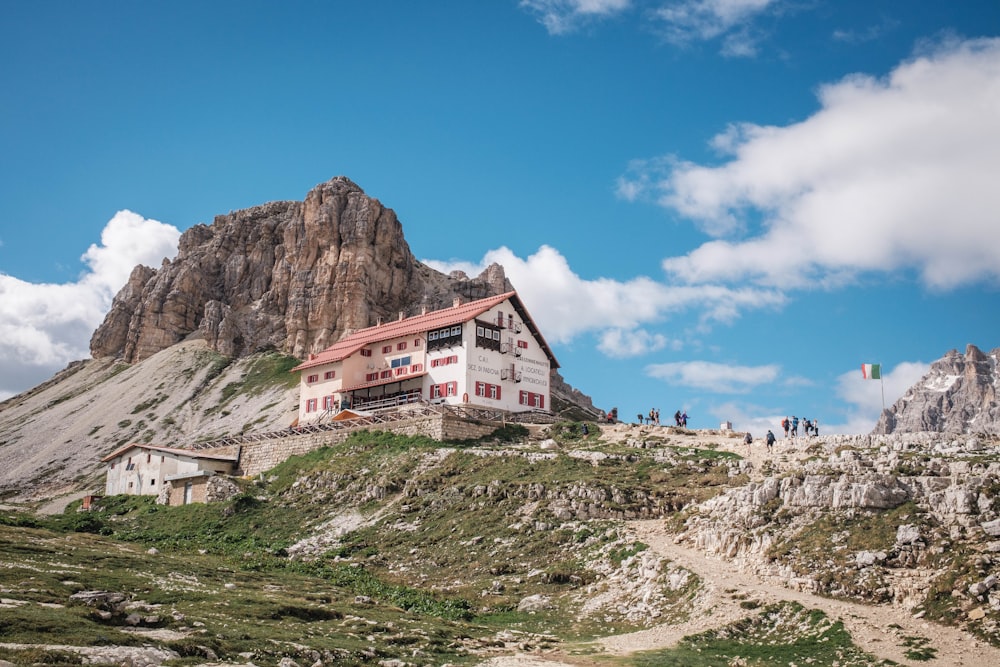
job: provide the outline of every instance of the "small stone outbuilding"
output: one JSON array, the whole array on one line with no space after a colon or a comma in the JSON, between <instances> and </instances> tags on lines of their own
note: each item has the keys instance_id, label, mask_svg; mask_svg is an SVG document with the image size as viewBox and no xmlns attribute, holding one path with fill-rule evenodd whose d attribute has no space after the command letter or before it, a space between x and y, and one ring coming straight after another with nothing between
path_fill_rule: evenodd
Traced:
<instances>
[{"instance_id":1,"label":"small stone outbuilding","mask_svg":"<svg viewBox=\"0 0 1000 667\"><path fill-rule=\"evenodd\" d=\"M198 451L155 446L147 444L129 444L104 457L101 461L107 464L105 495L127 494L132 495L155 495L161 503L173 505L207 501L208 480L217 475L232 475L238 467L239 452L231 449Z\"/></svg>"}]
</instances>

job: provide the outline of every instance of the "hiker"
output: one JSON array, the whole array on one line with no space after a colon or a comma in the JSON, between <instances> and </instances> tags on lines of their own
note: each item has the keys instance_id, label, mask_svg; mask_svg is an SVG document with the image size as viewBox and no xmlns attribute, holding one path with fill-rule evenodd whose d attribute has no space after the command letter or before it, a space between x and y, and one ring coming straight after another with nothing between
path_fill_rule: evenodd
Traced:
<instances>
[{"instance_id":1,"label":"hiker","mask_svg":"<svg viewBox=\"0 0 1000 667\"><path fill-rule=\"evenodd\" d=\"M687 427L688 415L687 417L686 411L682 413L681 418L681 426L685 428Z\"/></svg>"},{"instance_id":2,"label":"hiker","mask_svg":"<svg viewBox=\"0 0 1000 667\"><path fill-rule=\"evenodd\" d=\"M799 418L793 415L792 419L791 428L791 435L796 438L798 431Z\"/></svg>"},{"instance_id":3,"label":"hiker","mask_svg":"<svg viewBox=\"0 0 1000 667\"><path fill-rule=\"evenodd\" d=\"M775 436L771 430L768 430L766 436L766 446L769 453L771 452L776 439Z\"/></svg>"},{"instance_id":4,"label":"hiker","mask_svg":"<svg viewBox=\"0 0 1000 667\"><path fill-rule=\"evenodd\" d=\"M637 417L638 425L643 425L644 421L644 417L642 413L637 413Z\"/></svg>"},{"instance_id":5,"label":"hiker","mask_svg":"<svg viewBox=\"0 0 1000 667\"><path fill-rule=\"evenodd\" d=\"M784 432L784 436L786 439L789 437L790 421L786 415L781 422L781 426Z\"/></svg>"},{"instance_id":6,"label":"hiker","mask_svg":"<svg viewBox=\"0 0 1000 667\"><path fill-rule=\"evenodd\" d=\"M751 450L751 446L753 439L751 434L749 431L745 433L744 441L747 447L747 452L749 456Z\"/></svg>"},{"instance_id":7,"label":"hiker","mask_svg":"<svg viewBox=\"0 0 1000 667\"><path fill-rule=\"evenodd\" d=\"M655 412L654 413L655 425L659 426L660 424L660 412L658 408L653 411Z\"/></svg>"},{"instance_id":8,"label":"hiker","mask_svg":"<svg viewBox=\"0 0 1000 667\"><path fill-rule=\"evenodd\" d=\"M679 409L677 412L676 410L674 417L676 426L679 427L682 425L681 422L681 412Z\"/></svg>"}]
</instances>

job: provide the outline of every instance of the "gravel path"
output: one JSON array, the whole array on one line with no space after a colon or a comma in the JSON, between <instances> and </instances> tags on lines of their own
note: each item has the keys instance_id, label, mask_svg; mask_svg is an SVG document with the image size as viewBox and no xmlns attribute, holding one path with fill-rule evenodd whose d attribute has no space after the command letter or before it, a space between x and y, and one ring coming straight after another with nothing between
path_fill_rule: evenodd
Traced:
<instances>
[{"instance_id":1,"label":"gravel path","mask_svg":"<svg viewBox=\"0 0 1000 667\"><path fill-rule=\"evenodd\" d=\"M959 667L994 667L1000 664L1000 649L991 646L958 629L918 619L900 608L860 604L826 598L790 589L737 569L731 562L709 557L696 550L676 544L658 520L630 523L638 538L661 556L701 576L706 589L693 619L681 625L664 625L633 633L604 638L601 643L610 654L623 655L638 651L669 647L685 636L725 625L750 613L738 606L741 599L753 599L765 604L783 601L795 601L808 608L819 609L832 618L841 620L857 645L875 656L905 664L945 665ZM937 652L935 660L915 664L905 656L906 648L901 645L903 636L925 637Z\"/></svg>"}]
</instances>

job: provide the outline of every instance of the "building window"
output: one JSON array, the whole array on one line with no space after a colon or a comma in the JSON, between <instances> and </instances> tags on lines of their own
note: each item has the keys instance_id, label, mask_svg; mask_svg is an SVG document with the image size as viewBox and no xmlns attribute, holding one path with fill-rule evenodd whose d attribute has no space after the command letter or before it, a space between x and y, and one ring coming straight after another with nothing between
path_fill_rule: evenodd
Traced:
<instances>
[{"instance_id":1,"label":"building window","mask_svg":"<svg viewBox=\"0 0 1000 667\"><path fill-rule=\"evenodd\" d=\"M461 345L462 325L447 327L433 331L427 332L427 349L430 350L457 345Z\"/></svg>"},{"instance_id":2,"label":"building window","mask_svg":"<svg viewBox=\"0 0 1000 667\"><path fill-rule=\"evenodd\" d=\"M115 462L111 462L110 467L111 470L114 470L115 468Z\"/></svg>"},{"instance_id":3,"label":"building window","mask_svg":"<svg viewBox=\"0 0 1000 667\"><path fill-rule=\"evenodd\" d=\"M501 386L482 382L475 382L475 395L482 397L497 400L501 398Z\"/></svg>"},{"instance_id":4,"label":"building window","mask_svg":"<svg viewBox=\"0 0 1000 667\"><path fill-rule=\"evenodd\" d=\"M307 377L307 383L311 384L317 382L319 378L318 374L312 374Z\"/></svg>"},{"instance_id":5,"label":"building window","mask_svg":"<svg viewBox=\"0 0 1000 667\"><path fill-rule=\"evenodd\" d=\"M154 486L156 485L156 481L155 479L151 479L150 482L150 486Z\"/></svg>"},{"instance_id":6,"label":"building window","mask_svg":"<svg viewBox=\"0 0 1000 667\"><path fill-rule=\"evenodd\" d=\"M328 395L323 397L323 409L326 411L332 410L335 405L334 397L332 395Z\"/></svg>"},{"instance_id":7,"label":"building window","mask_svg":"<svg viewBox=\"0 0 1000 667\"><path fill-rule=\"evenodd\" d=\"M147 463L151 463L151 453L147 453Z\"/></svg>"},{"instance_id":8,"label":"building window","mask_svg":"<svg viewBox=\"0 0 1000 667\"><path fill-rule=\"evenodd\" d=\"M396 368L404 366L409 366L411 362L411 356L406 356L393 359L390 363L390 368Z\"/></svg>"},{"instance_id":9,"label":"building window","mask_svg":"<svg viewBox=\"0 0 1000 667\"><path fill-rule=\"evenodd\" d=\"M541 409L545 409L545 398L543 394L541 394L525 391L519 391L519 404Z\"/></svg>"},{"instance_id":10,"label":"building window","mask_svg":"<svg viewBox=\"0 0 1000 667\"><path fill-rule=\"evenodd\" d=\"M429 392L429 395L431 399L441 398L446 396L451 397L457 395L457 384L456 380L451 382L431 385Z\"/></svg>"},{"instance_id":11,"label":"building window","mask_svg":"<svg viewBox=\"0 0 1000 667\"><path fill-rule=\"evenodd\" d=\"M401 351L406 349L407 345L408 344L404 341L397 343L397 351Z\"/></svg>"},{"instance_id":12,"label":"building window","mask_svg":"<svg viewBox=\"0 0 1000 667\"><path fill-rule=\"evenodd\" d=\"M327 380L333 379L337 376L335 371L328 371L324 373L324 379Z\"/></svg>"},{"instance_id":13,"label":"building window","mask_svg":"<svg viewBox=\"0 0 1000 667\"><path fill-rule=\"evenodd\" d=\"M409 368L405 366L402 366L395 369L395 375L399 376L408 374L409 370Z\"/></svg>"},{"instance_id":14,"label":"building window","mask_svg":"<svg viewBox=\"0 0 1000 667\"><path fill-rule=\"evenodd\" d=\"M478 320L476 322L476 334L475 345L478 347L500 351L500 328L494 324Z\"/></svg>"},{"instance_id":15,"label":"building window","mask_svg":"<svg viewBox=\"0 0 1000 667\"><path fill-rule=\"evenodd\" d=\"M413 373L418 373L422 371L423 369L423 365L421 364L413 364L410 368L410 372Z\"/></svg>"},{"instance_id":16,"label":"building window","mask_svg":"<svg viewBox=\"0 0 1000 667\"><path fill-rule=\"evenodd\" d=\"M379 379L379 373L377 372L372 372L374 373L370 373L366 374L365 379L366 382L370 382L375 381Z\"/></svg>"},{"instance_id":17,"label":"building window","mask_svg":"<svg viewBox=\"0 0 1000 667\"><path fill-rule=\"evenodd\" d=\"M392 349L392 345L386 345L382 347L382 353L385 354L391 353Z\"/></svg>"},{"instance_id":18,"label":"building window","mask_svg":"<svg viewBox=\"0 0 1000 667\"><path fill-rule=\"evenodd\" d=\"M306 401L306 413L312 413L317 411L317 399L313 398Z\"/></svg>"},{"instance_id":19,"label":"building window","mask_svg":"<svg viewBox=\"0 0 1000 667\"><path fill-rule=\"evenodd\" d=\"M519 340L521 339L517 340L517 347L523 349L527 349L528 347L528 342L525 340Z\"/></svg>"},{"instance_id":20,"label":"building window","mask_svg":"<svg viewBox=\"0 0 1000 667\"><path fill-rule=\"evenodd\" d=\"M369 348L364 348L360 350L360 356L365 357L371 357L372 355L372 350Z\"/></svg>"},{"instance_id":21,"label":"building window","mask_svg":"<svg viewBox=\"0 0 1000 667\"><path fill-rule=\"evenodd\" d=\"M420 338L416 338L415 340L414 338L413 344L415 348L419 348L421 344L421 340Z\"/></svg>"},{"instance_id":22,"label":"building window","mask_svg":"<svg viewBox=\"0 0 1000 667\"><path fill-rule=\"evenodd\" d=\"M381 372L381 378L384 379L388 379L392 377L392 370L385 370Z\"/></svg>"}]
</instances>

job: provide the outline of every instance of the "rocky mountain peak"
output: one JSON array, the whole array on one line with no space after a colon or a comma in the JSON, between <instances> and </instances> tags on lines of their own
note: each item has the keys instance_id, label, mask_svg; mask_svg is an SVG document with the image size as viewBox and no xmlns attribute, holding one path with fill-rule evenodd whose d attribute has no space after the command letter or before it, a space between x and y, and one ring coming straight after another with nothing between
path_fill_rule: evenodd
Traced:
<instances>
[{"instance_id":1,"label":"rocky mountain peak","mask_svg":"<svg viewBox=\"0 0 1000 667\"><path fill-rule=\"evenodd\" d=\"M457 295L471 300L512 290L501 266L495 264L474 279L457 272L448 277L417 261L411 252L396 214L347 178L340 175L313 188L302 202L286 201L272 202L216 217L211 225L198 224L183 232L176 258L155 269L137 266L90 341L94 358L114 356L129 362L140 361L191 336L203 337L214 350L234 358L272 347L300 358L329 346L349 330L363 328L421 307L435 309L450 306Z\"/></svg>"},{"instance_id":2,"label":"rocky mountain peak","mask_svg":"<svg viewBox=\"0 0 1000 667\"><path fill-rule=\"evenodd\" d=\"M890 408L884 411L874 431L877 434L920 432L925 431L960 434L967 433L1000 433L1000 407L997 400L997 391L1000 386L1000 371L998 367L1000 347L987 354L970 343L963 354L953 349L931 365L930 371Z\"/></svg>"}]
</instances>

